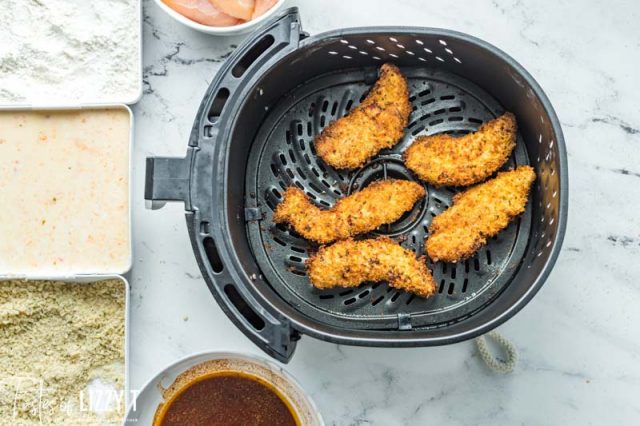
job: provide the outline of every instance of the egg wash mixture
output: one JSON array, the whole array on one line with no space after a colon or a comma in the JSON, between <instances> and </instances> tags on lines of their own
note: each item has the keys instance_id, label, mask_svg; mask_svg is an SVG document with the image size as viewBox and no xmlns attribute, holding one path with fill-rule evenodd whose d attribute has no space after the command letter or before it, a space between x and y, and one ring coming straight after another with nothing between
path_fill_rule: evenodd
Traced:
<instances>
[{"instance_id":1,"label":"egg wash mixture","mask_svg":"<svg viewBox=\"0 0 640 426\"><path fill-rule=\"evenodd\" d=\"M129 200L129 161L131 117L128 108L32 112L0 112L0 198L2 205L0 212L0 275L36 274L40 276L102 272L117 273L127 269L130 261Z\"/></svg>"}]
</instances>

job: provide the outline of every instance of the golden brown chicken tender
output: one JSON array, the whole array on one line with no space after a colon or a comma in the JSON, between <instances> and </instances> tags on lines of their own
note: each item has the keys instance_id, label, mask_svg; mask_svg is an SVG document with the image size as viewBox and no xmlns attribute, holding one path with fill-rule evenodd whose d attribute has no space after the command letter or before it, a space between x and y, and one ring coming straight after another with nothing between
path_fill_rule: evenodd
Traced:
<instances>
[{"instance_id":1,"label":"golden brown chicken tender","mask_svg":"<svg viewBox=\"0 0 640 426\"><path fill-rule=\"evenodd\" d=\"M391 223L397 220L406 212L410 210L417 201L425 196L425 190L420 184L405 180L392 179L381 181L376 181L360 191L337 201L331 209L322 210L309 201L302 190L296 187L291 187L286 190L283 201L276 207L273 217L274 223L289 223L304 238L325 244L340 239L375 230L382 225Z\"/></svg>"},{"instance_id":2,"label":"golden brown chicken tender","mask_svg":"<svg viewBox=\"0 0 640 426\"><path fill-rule=\"evenodd\" d=\"M466 186L483 181L495 172L507 161L515 146L517 127L514 115L510 113L505 114L482 125L476 132L460 137L455 137L445 134L418 137L405 152L405 165L421 179L435 186Z\"/></svg>"},{"instance_id":3,"label":"golden brown chicken tender","mask_svg":"<svg viewBox=\"0 0 640 426\"><path fill-rule=\"evenodd\" d=\"M411 110L407 81L396 66L391 64L383 64L380 70L380 77L362 103L353 109L348 115L333 122L316 138L315 143L316 152L326 163L337 169L352 169L362 166L382 149L389 148L396 144L403 136Z\"/></svg>"},{"instance_id":4,"label":"golden brown chicken tender","mask_svg":"<svg viewBox=\"0 0 640 426\"><path fill-rule=\"evenodd\" d=\"M317 254L309 259L307 263L308 273L311 283L317 288L324 289L335 287L355 287L366 281L378 282L387 281L391 287L398 288L422 297L428 297L436 293L436 285L423 257L418 259L412 251L405 249L391 239L384 237L357 241L350 239L337 242L332 245L321 247Z\"/></svg>"},{"instance_id":5,"label":"golden brown chicken tender","mask_svg":"<svg viewBox=\"0 0 640 426\"><path fill-rule=\"evenodd\" d=\"M443 213L435 217L429 229L429 236L426 242L427 255L434 261L457 262L471 256L492 237L508 226L511 220L524 212L528 199L529 190L536 177L534 170L531 166L521 166L514 170L499 173L497 177L486 182L473 187L455 196L451 207Z\"/></svg>"}]
</instances>

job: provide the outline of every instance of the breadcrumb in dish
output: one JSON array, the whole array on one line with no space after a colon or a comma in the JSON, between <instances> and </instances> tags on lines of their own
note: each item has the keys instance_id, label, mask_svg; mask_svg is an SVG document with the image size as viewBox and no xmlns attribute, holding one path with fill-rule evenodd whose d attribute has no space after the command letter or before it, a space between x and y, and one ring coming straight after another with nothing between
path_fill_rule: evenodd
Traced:
<instances>
[{"instance_id":1,"label":"breadcrumb in dish","mask_svg":"<svg viewBox=\"0 0 640 426\"><path fill-rule=\"evenodd\" d=\"M337 201L331 209L323 210L313 204L306 196L302 190L296 187L289 187L284 194L284 199L276 208L273 218L275 223L289 223L304 238L323 244L375 230L382 225L391 223L399 219L403 214L411 209L416 202L425 196L425 190L420 184L410 181L395 179L376 181L360 191Z\"/></svg>"},{"instance_id":2,"label":"breadcrumb in dish","mask_svg":"<svg viewBox=\"0 0 640 426\"><path fill-rule=\"evenodd\" d=\"M443 213L435 217L429 229L429 236L426 242L427 255L434 261L458 262L471 256L491 238L508 226L510 221L524 212L528 199L529 190L536 178L535 170L529 166L521 166L514 170L499 173L497 177L486 182L473 187L455 196L451 207Z\"/></svg>"},{"instance_id":3,"label":"breadcrumb in dish","mask_svg":"<svg viewBox=\"0 0 640 426\"><path fill-rule=\"evenodd\" d=\"M515 116L510 113L506 113L501 116L482 125L476 132L460 137L455 137L445 134L418 137L405 152L405 165L424 181L436 186L466 186L483 181L494 173L505 164L515 147L517 128Z\"/></svg>"},{"instance_id":4,"label":"breadcrumb in dish","mask_svg":"<svg viewBox=\"0 0 640 426\"><path fill-rule=\"evenodd\" d=\"M421 297L428 297L435 294L437 287L423 257L418 259L413 252L404 248L394 241L386 237L380 237L375 239L359 240L350 239L337 242L332 245L321 247L318 252L307 261L308 274L311 282L316 288L325 289L336 287L355 287L367 281L375 282L386 281L392 287L403 290Z\"/></svg>"},{"instance_id":5,"label":"breadcrumb in dish","mask_svg":"<svg viewBox=\"0 0 640 426\"><path fill-rule=\"evenodd\" d=\"M383 64L380 70L380 77L364 100L347 115L329 124L315 140L316 153L329 165L338 169L353 169L361 166L383 149L393 147L403 136L411 110L407 81L394 64Z\"/></svg>"}]
</instances>

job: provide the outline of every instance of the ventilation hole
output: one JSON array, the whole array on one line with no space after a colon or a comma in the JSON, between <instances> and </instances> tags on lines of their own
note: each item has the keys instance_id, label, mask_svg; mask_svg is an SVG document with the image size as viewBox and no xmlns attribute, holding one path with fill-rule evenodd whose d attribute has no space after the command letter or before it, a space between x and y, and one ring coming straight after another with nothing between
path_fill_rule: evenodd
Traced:
<instances>
[{"instance_id":1,"label":"ventilation hole","mask_svg":"<svg viewBox=\"0 0 640 426\"><path fill-rule=\"evenodd\" d=\"M349 42L347 40L343 39L342 39L339 41L343 44L349 44Z\"/></svg>"},{"instance_id":2,"label":"ventilation hole","mask_svg":"<svg viewBox=\"0 0 640 426\"><path fill-rule=\"evenodd\" d=\"M453 60L460 64L462 63L460 59L456 57L452 58L455 59Z\"/></svg>"},{"instance_id":3,"label":"ventilation hole","mask_svg":"<svg viewBox=\"0 0 640 426\"><path fill-rule=\"evenodd\" d=\"M350 294L353 293L354 290L352 289L347 289L337 293L341 296L345 296Z\"/></svg>"},{"instance_id":4,"label":"ventilation hole","mask_svg":"<svg viewBox=\"0 0 640 426\"><path fill-rule=\"evenodd\" d=\"M469 122L478 124L482 124L483 122L482 120L477 118L471 117L469 117L468 120Z\"/></svg>"},{"instance_id":5,"label":"ventilation hole","mask_svg":"<svg viewBox=\"0 0 640 426\"><path fill-rule=\"evenodd\" d=\"M312 136L313 134L312 125L311 121L307 122L307 136ZM303 150L304 148L304 140L300 140L300 145Z\"/></svg>"},{"instance_id":6,"label":"ventilation hole","mask_svg":"<svg viewBox=\"0 0 640 426\"><path fill-rule=\"evenodd\" d=\"M440 282L439 286L438 293L442 293L444 289L445 280L443 278Z\"/></svg>"},{"instance_id":7,"label":"ventilation hole","mask_svg":"<svg viewBox=\"0 0 640 426\"><path fill-rule=\"evenodd\" d=\"M308 114L309 117L313 117L313 116L315 112L316 105L315 103L311 103Z\"/></svg>"},{"instance_id":8,"label":"ventilation hole","mask_svg":"<svg viewBox=\"0 0 640 426\"><path fill-rule=\"evenodd\" d=\"M269 199L266 199L266 202L269 208L273 211L274 211L276 207L274 203Z\"/></svg>"},{"instance_id":9,"label":"ventilation hole","mask_svg":"<svg viewBox=\"0 0 640 426\"><path fill-rule=\"evenodd\" d=\"M335 115L337 111L338 106L338 102L334 102L332 106L331 113L331 115L335 116Z\"/></svg>"},{"instance_id":10,"label":"ventilation hole","mask_svg":"<svg viewBox=\"0 0 640 426\"><path fill-rule=\"evenodd\" d=\"M406 303L406 305L408 305L415 299L415 295L413 294L411 294L407 300Z\"/></svg>"},{"instance_id":11,"label":"ventilation hole","mask_svg":"<svg viewBox=\"0 0 640 426\"><path fill-rule=\"evenodd\" d=\"M345 306L346 305L349 305L354 303L358 300L355 298L350 298L348 299L343 302Z\"/></svg>"},{"instance_id":12,"label":"ventilation hole","mask_svg":"<svg viewBox=\"0 0 640 426\"><path fill-rule=\"evenodd\" d=\"M465 260L465 273L468 273L470 268L469 267L469 261L467 260Z\"/></svg>"},{"instance_id":13,"label":"ventilation hole","mask_svg":"<svg viewBox=\"0 0 640 426\"><path fill-rule=\"evenodd\" d=\"M423 62L426 62L426 59L422 57L418 57L419 60Z\"/></svg>"},{"instance_id":14,"label":"ventilation hole","mask_svg":"<svg viewBox=\"0 0 640 426\"><path fill-rule=\"evenodd\" d=\"M306 276L306 273L303 271L296 269L293 268L289 270L291 273L300 276Z\"/></svg>"},{"instance_id":15,"label":"ventilation hole","mask_svg":"<svg viewBox=\"0 0 640 426\"><path fill-rule=\"evenodd\" d=\"M431 121L427 124L430 126L434 126L440 124L444 122L444 119L438 119Z\"/></svg>"},{"instance_id":16,"label":"ventilation hole","mask_svg":"<svg viewBox=\"0 0 640 426\"><path fill-rule=\"evenodd\" d=\"M282 246L286 246L287 245L286 242L285 242L274 236L273 239L276 243Z\"/></svg>"},{"instance_id":17,"label":"ventilation hole","mask_svg":"<svg viewBox=\"0 0 640 426\"><path fill-rule=\"evenodd\" d=\"M230 93L228 89L224 88L220 88L215 96L210 109L208 118L210 122L215 122L221 114L224 107L229 97Z\"/></svg>"},{"instance_id":18,"label":"ventilation hole","mask_svg":"<svg viewBox=\"0 0 640 426\"><path fill-rule=\"evenodd\" d=\"M396 300L400 297L401 293L398 291L396 291L396 292L392 297L390 300L392 302L396 302Z\"/></svg>"},{"instance_id":19,"label":"ventilation hole","mask_svg":"<svg viewBox=\"0 0 640 426\"><path fill-rule=\"evenodd\" d=\"M272 172L274 176L275 177L279 177L279 171L276 165L272 163L270 166Z\"/></svg>"},{"instance_id":20,"label":"ventilation hole","mask_svg":"<svg viewBox=\"0 0 640 426\"><path fill-rule=\"evenodd\" d=\"M309 186L315 191L319 193L321 193L324 191L312 182L308 182Z\"/></svg>"},{"instance_id":21,"label":"ventilation hole","mask_svg":"<svg viewBox=\"0 0 640 426\"><path fill-rule=\"evenodd\" d=\"M380 46L376 46L376 49L380 51L384 51L382 52L386 51L385 48L384 48Z\"/></svg>"},{"instance_id":22,"label":"ventilation hole","mask_svg":"<svg viewBox=\"0 0 640 426\"><path fill-rule=\"evenodd\" d=\"M396 46L401 49L405 49L405 46L401 44L397 44Z\"/></svg>"},{"instance_id":23,"label":"ventilation hole","mask_svg":"<svg viewBox=\"0 0 640 426\"><path fill-rule=\"evenodd\" d=\"M416 55L415 54L414 52L407 50L406 53L412 56Z\"/></svg>"},{"instance_id":24,"label":"ventilation hole","mask_svg":"<svg viewBox=\"0 0 640 426\"><path fill-rule=\"evenodd\" d=\"M298 174L299 174L302 179L306 180L307 178L306 174L304 173L300 167L297 167L296 170Z\"/></svg>"},{"instance_id":25,"label":"ventilation hole","mask_svg":"<svg viewBox=\"0 0 640 426\"><path fill-rule=\"evenodd\" d=\"M232 69L232 75L237 78L240 78L253 63L273 44L275 40L272 35L268 34L256 43L253 46L240 60Z\"/></svg>"},{"instance_id":26,"label":"ventilation hole","mask_svg":"<svg viewBox=\"0 0 640 426\"><path fill-rule=\"evenodd\" d=\"M320 121L320 126L323 127L325 126L326 122L326 120L324 116L321 116Z\"/></svg>"},{"instance_id":27,"label":"ventilation hole","mask_svg":"<svg viewBox=\"0 0 640 426\"><path fill-rule=\"evenodd\" d=\"M448 267L447 263L442 263L442 270L443 274L446 274L448 269Z\"/></svg>"},{"instance_id":28,"label":"ventilation hole","mask_svg":"<svg viewBox=\"0 0 640 426\"><path fill-rule=\"evenodd\" d=\"M455 95L444 95L446 96L441 96L440 99L443 100L451 100L455 98Z\"/></svg>"},{"instance_id":29,"label":"ventilation hole","mask_svg":"<svg viewBox=\"0 0 640 426\"><path fill-rule=\"evenodd\" d=\"M363 298L370 294L370 290L367 290L363 292L358 295L358 298L362 299Z\"/></svg>"},{"instance_id":30,"label":"ventilation hole","mask_svg":"<svg viewBox=\"0 0 640 426\"><path fill-rule=\"evenodd\" d=\"M347 103L345 109L346 111L350 111L352 107L353 103L353 100L350 99Z\"/></svg>"},{"instance_id":31,"label":"ventilation hole","mask_svg":"<svg viewBox=\"0 0 640 426\"><path fill-rule=\"evenodd\" d=\"M474 269L475 271L479 271L480 270L480 266L478 258L474 258Z\"/></svg>"},{"instance_id":32,"label":"ventilation hole","mask_svg":"<svg viewBox=\"0 0 640 426\"><path fill-rule=\"evenodd\" d=\"M291 132L288 130L286 130L285 135L285 140L287 144L291 144L292 137L291 136Z\"/></svg>"},{"instance_id":33,"label":"ventilation hole","mask_svg":"<svg viewBox=\"0 0 640 426\"><path fill-rule=\"evenodd\" d=\"M421 105L427 105L432 103L436 101L436 99L435 98L431 98L422 102ZM427 115L422 118L424 118L429 116L429 114L427 114Z\"/></svg>"},{"instance_id":34,"label":"ventilation hole","mask_svg":"<svg viewBox=\"0 0 640 426\"><path fill-rule=\"evenodd\" d=\"M453 294L454 288L454 284L452 281L449 285L448 290L448 294L451 295Z\"/></svg>"},{"instance_id":35,"label":"ventilation hole","mask_svg":"<svg viewBox=\"0 0 640 426\"><path fill-rule=\"evenodd\" d=\"M299 263L303 263L303 259L299 258L301 257L293 256L289 256L289 260L293 262Z\"/></svg>"},{"instance_id":36,"label":"ventilation hole","mask_svg":"<svg viewBox=\"0 0 640 426\"><path fill-rule=\"evenodd\" d=\"M445 41L441 39L440 38L439 42L441 45L446 46L447 46L447 45L446 41Z\"/></svg>"},{"instance_id":37,"label":"ventilation hole","mask_svg":"<svg viewBox=\"0 0 640 426\"><path fill-rule=\"evenodd\" d=\"M423 97L430 94L431 92L431 90L430 89L426 89L418 93L419 98L420 97ZM434 101L436 100L434 99L433 99Z\"/></svg>"},{"instance_id":38,"label":"ventilation hole","mask_svg":"<svg viewBox=\"0 0 640 426\"><path fill-rule=\"evenodd\" d=\"M467 291L468 283L469 280L466 277L463 282L463 286L462 291L464 293Z\"/></svg>"},{"instance_id":39,"label":"ventilation hole","mask_svg":"<svg viewBox=\"0 0 640 426\"><path fill-rule=\"evenodd\" d=\"M447 48L443 49L449 54L452 55L453 53L453 51L451 49Z\"/></svg>"},{"instance_id":40,"label":"ventilation hole","mask_svg":"<svg viewBox=\"0 0 640 426\"><path fill-rule=\"evenodd\" d=\"M395 43L399 42L398 41L397 39L393 37L389 37L389 40Z\"/></svg>"},{"instance_id":41,"label":"ventilation hole","mask_svg":"<svg viewBox=\"0 0 640 426\"><path fill-rule=\"evenodd\" d=\"M446 112L446 109L442 108L444 109L439 109L435 111L431 114L436 115L442 114Z\"/></svg>"},{"instance_id":42,"label":"ventilation hole","mask_svg":"<svg viewBox=\"0 0 640 426\"><path fill-rule=\"evenodd\" d=\"M265 328L265 323L263 319L249 306L238 292L234 285L230 284L224 285L224 291L228 298L238 311L251 325L255 330L261 330Z\"/></svg>"},{"instance_id":43,"label":"ventilation hole","mask_svg":"<svg viewBox=\"0 0 640 426\"><path fill-rule=\"evenodd\" d=\"M486 252L487 264L490 265L492 264L491 253L489 250L486 250Z\"/></svg>"},{"instance_id":44,"label":"ventilation hole","mask_svg":"<svg viewBox=\"0 0 640 426\"><path fill-rule=\"evenodd\" d=\"M394 58L398 58L398 55L394 54L395 53L391 53L388 55Z\"/></svg>"},{"instance_id":45,"label":"ventilation hole","mask_svg":"<svg viewBox=\"0 0 640 426\"><path fill-rule=\"evenodd\" d=\"M445 62L446 61L442 58L438 56L436 56L436 59L441 62Z\"/></svg>"},{"instance_id":46,"label":"ventilation hole","mask_svg":"<svg viewBox=\"0 0 640 426\"><path fill-rule=\"evenodd\" d=\"M287 168L286 171L288 176L292 179L294 178L294 175L292 171L290 170L292 169Z\"/></svg>"},{"instance_id":47,"label":"ventilation hole","mask_svg":"<svg viewBox=\"0 0 640 426\"><path fill-rule=\"evenodd\" d=\"M463 117L461 116L451 116L453 117L449 117L448 120L450 122L458 122L463 121Z\"/></svg>"},{"instance_id":48,"label":"ventilation hole","mask_svg":"<svg viewBox=\"0 0 640 426\"><path fill-rule=\"evenodd\" d=\"M360 54L365 56L369 54L368 53L364 51L359 51Z\"/></svg>"},{"instance_id":49,"label":"ventilation hole","mask_svg":"<svg viewBox=\"0 0 640 426\"><path fill-rule=\"evenodd\" d=\"M352 57L347 55L343 55L344 60L345 59L349 59L348 60L352 59Z\"/></svg>"},{"instance_id":50,"label":"ventilation hole","mask_svg":"<svg viewBox=\"0 0 640 426\"><path fill-rule=\"evenodd\" d=\"M305 249L293 246L291 246L291 250L299 253L306 253L306 251Z\"/></svg>"},{"instance_id":51,"label":"ventilation hole","mask_svg":"<svg viewBox=\"0 0 640 426\"><path fill-rule=\"evenodd\" d=\"M368 39L367 38L366 42L373 45L374 44L376 43L372 40Z\"/></svg>"},{"instance_id":52,"label":"ventilation hole","mask_svg":"<svg viewBox=\"0 0 640 426\"><path fill-rule=\"evenodd\" d=\"M424 48L424 51L430 54L434 53L428 48Z\"/></svg>"},{"instance_id":53,"label":"ventilation hole","mask_svg":"<svg viewBox=\"0 0 640 426\"><path fill-rule=\"evenodd\" d=\"M384 295L382 295L380 296L372 302L372 306L376 306L378 304L383 300L384 300Z\"/></svg>"},{"instance_id":54,"label":"ventilation hole","mask_svg":"<svg viewBox=\"0 0 640 426\"><path fill-rule=\"evenodd\" d=\"M451 279L455 280L456 278L457 265L453 265L451 271Z\"/></svg>"},{"instance_id":55,"label":"ventilation hole","mask_svg":"<svg viewBox=\"0 0 640 426\"><path fill-rule=\"evenodd\" d=\"M282 152L280 155L279 153L279 158L281 161L282 165L287 165L287 161L286 157Z\"/></svg>"},{"instance_id":56,"label":"ventilation hole","mask_svg":"<svg viewBox=\"0 0 640 426\"><path fill-rule=\"evenodd\" d=\"M329 103L326 99L322 104L321 110L323 111L321 112L326 112L328 108L329 104Z\"/></svg>"},{"instance_id":57,"label":"ventilation hole","mask_svg":"<svg viewBox=\"0 0 640 426\"><path fill-rule=\"evenodd\" d=\"M353 45L349 45L348 47L353 50L357 50L357 47Z\"/></svg>"},{"instance_id":58,"label":"ventilation hole","mask_svg":"<svg viewBox=\"0 0 640 426\"><path fill-rule=\"evenodd\" d=\"M373 56L373 59L376 60L381 60L381 58L377 56Z\"/></svg>"},{"instance_id":59,"label":"ventilation hole","mask_svg":"<svg viewBox=\"0 0 640 426\"><path fill-rule=\"evenodd\" d=\"M220 257L216 246L214 240L210 237L206 237L203 241L204 250L210 265L214 273L220 273L223 271L224 267Z\"/></svg>"},{"instance_id":60,"label":"ventilation hole","mask_svg":"<svg viewBox=\"0 0 640 426\"><path fill-rule=\"evenodd\" d=\"M314 200L318 199L317 198L316 195L310 192L307 192L307 196ZM303 185L299 184L301 185L298 185L300 188L304 190L305 189Z\"/></svg>"},{"instance_id":61,"label":"ventilation hole","mask_svg":"<svg viewBox=\"0 0 640 426\"><path fill-rule=\"evenodd\" d=\"M332 299L334 298L334 295L332 294L323 294L319 295L319 297L321 300Z\"/></svg>"},{"instance_id":62,"label":"ventilation hole","mask_svg":"<svg viewBox=\"0 0 640 426\"><path fill-rule=\"evenodd\" d=\"M289 149L288 151L289 155L290 158L292 163L296 163L297 161L294 153L293 150Z\"/></svg>"},{"instance_id":63,"label":"ventilation hole","mask_svg":"<svg viewBox=\"0 0 640 426\"><path fill-rule=\"evenodd\" d=\"M328 53L331 55L338 55L338 52L334 51L329 51Z\"/></svg>"},{"instance_id":64,"label":"ventilation hole","mask_svg":"<svg viewBox=\"0 0 640 426\"><path fill-rule=\"evenodd\" d=\"M279 199L283 198L282 197L280 193L276 188L272 188L272 193Z\"/></svg>"},{"instance_id":65,"label":"ventilation hole","mask_svg":"<svg viewBox=\"0 0 640 426\"><path fill-rule=\"evenodd\" d=\"M462 108L460 107L453 107L448 109L450 110L448 111L453 112L461 112L462 110Z\"/></svg>"},{"instance_id":66,"label":"ventilation hole","mask_svg":"<svg viewBox=\"0 0 640 426\"><path fill-rule=\"evenodd\" d=\"M422 45L424 45L424 42L418 39L415 40L417 44Z\"/></svg>"}]
</instances>

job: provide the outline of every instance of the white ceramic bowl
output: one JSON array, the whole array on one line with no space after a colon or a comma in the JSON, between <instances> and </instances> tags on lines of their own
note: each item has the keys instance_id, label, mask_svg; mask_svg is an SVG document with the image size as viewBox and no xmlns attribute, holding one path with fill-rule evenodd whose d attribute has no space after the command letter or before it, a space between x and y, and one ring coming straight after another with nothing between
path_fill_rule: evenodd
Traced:
<instances>
[{"instance_id":1,"label":"white ceramic bowl","mask_svg":"<svg viewBox=\"0 0 640 426\"><path fill-rule=\"evenodd\" d=\"M159 7L175 20L193 29L206 33L214 35L227 36L239 35L248 33L252 31L276 13L284 6L285 0L278 0L276 4L264 14L262 16L239 25L224 27L219 27L204 25L196 22L188 18L169 7L161 0L154 0Z\"/></svg>"},{"instance_id":2,"label":"white ceramic bowl","mask_svg":"<svg viewBox=\"0 0 640 426\"><path fill-rule=\"evenodd\" d=\"M170 365L146 383L135 399L130 405L126 416L123 422L123 426L140 425L152 425L156 410L163 400L163 389L167 389L176 379L179 375L198 365L214 361L221 361L223 365L219 370L238 370L247 372L258 376L274 385L289 401L290 405L295 409L301 423L306 426L325 426L322 418L314 403L304 392L295 379L274 362L251 355L229 352L208 352L188 356Z\"/></svg>"}]
</instances>

